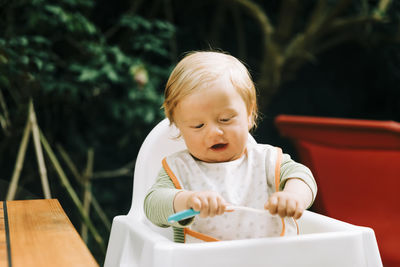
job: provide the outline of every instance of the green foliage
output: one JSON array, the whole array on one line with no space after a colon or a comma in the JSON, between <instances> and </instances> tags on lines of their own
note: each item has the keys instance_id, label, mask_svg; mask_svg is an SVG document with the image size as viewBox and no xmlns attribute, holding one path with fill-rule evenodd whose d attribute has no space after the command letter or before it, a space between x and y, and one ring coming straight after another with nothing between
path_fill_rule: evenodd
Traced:
<instances>
[{"instance_id":1,"label":"green foliage","mask_svg":"<svg viewBox=\"0 0 400 267\"><path fill-rule=\"evenodd\" d=\"M119 13L110 29L105 29L100 20L96 20L96 10L108 8L93 0L64 0L60 1L40 0L28 1L0 1L0 164L1 181L10 179L26 118L28 102L31 97L34 103L39 125L54 148L56 143L63 146L79 169L84 169L88 148L93 148L95 152L95 161L94 172L118 168L134 160L139 146L151 127L163 117L161 106L163 98L163 87L171 69L169 42L176 31L172 25L164 21L146 19L136 15ZM21 186L25 184L32 185L39 177L34 155L28 151ZM131 187L124 186L125 192L114 197L115 203L106 203L114 207L122 204L125 209L130 203ZM36 196L42 196L41 188L36 185L28 189ZM55 171L49 168L50 180ZM110 185L107 189L111 191L118 186ZM5 199L4 190L0 190L1 198ZM74 210L66 204L66 211ZM103 191L94 185L94 190ZM120 199L121 194L129 199ZM66 196L54 195L61 199ZM69 214L74 222L74 214ZM21 194L16 198L25 198Z\"/></svg>"},{"instance_id":2,"label":"green foliage","mask_svg":"<svg viewBox=\"0 0 400 267\"><path fill-rule=\"evenodd\" d=\"M68 132L69 136L63 136L63 141L82 144L82 150L101 142L97 137L108 136L118 139L127 134L134 138L142 137L144 133L137 133L137 125L151 125L161 118L162 88L170 69L168 41L174 33L174 28L171 24L157 20L150 20L137 16L123 14L116 23L116 30L113 37L108 39L106 35L92 19L90 15L95 7L95 1L79 1L67 0L55 2L42 0L28 2L22 1L10 2L3 13L21 14L10 23L8 15L1 20L0 41L0 87L7 100L11 112L26 105L28 98L32 96L39 109L50 112L49 108L68 109L68 114L51 114L51 121L42 121L40 111L38 115L42 127L50 129L47 134L52 135L60 131ZM138 66L146 76L144 82L136 77ZM62 124L52 121L53 119L62 120ZM120 140L112 140L113 146ZM83 127L86 123L93 127ZM56 124L61 129L53 129ZM111 127L100 127L107 124Z\"/></svg>"}]
</instances>

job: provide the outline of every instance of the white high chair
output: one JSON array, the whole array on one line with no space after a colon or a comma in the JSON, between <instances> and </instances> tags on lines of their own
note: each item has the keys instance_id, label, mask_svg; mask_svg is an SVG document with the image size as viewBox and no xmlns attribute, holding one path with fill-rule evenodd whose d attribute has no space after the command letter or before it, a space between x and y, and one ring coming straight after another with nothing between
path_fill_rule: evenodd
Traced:
<instances>
[{"instance_id":1,"label":"white high chair","mask_svg":"<svg viewBox=\"0 0 400 267\"><path fill-rule=\"evenodd\" d=\"M185 143L181 138L177 139L178 132L175 127L170 127L168 119L163 119L149 134L145 140L139 152L135 166L132 207L127 215L114 217L104 267L124 266L128 267L220 267L227 266L232 267L255 266L301 266L308 267L312 266L369 267L377 267L382 266L381 260L375 236L372 229L353 225L311 212L307 210L298 221L300 232L300 236L266 238L191 244L173 243L172 228L161 228L153 225L146 217L143 210L143 204L146 193L154 182L161 167L161 160L167 155L185 148Z\"/></svg>"}]
</instances>

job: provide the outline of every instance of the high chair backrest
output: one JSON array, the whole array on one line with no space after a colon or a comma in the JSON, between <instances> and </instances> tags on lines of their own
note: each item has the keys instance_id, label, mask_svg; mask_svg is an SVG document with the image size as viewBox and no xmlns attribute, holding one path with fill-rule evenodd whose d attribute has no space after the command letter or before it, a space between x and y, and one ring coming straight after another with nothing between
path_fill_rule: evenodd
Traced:
<instances>
[{"instance_id":1,"label":"high chair backrest","mask_svg":"<svg viewBox=\"0 0 400 267\"><path fill-rule=\"evenodd\" d=\"M170 125L169 119L164 119L157 125L153 129L148 135L144 141L139 151L136 162L134 173L133 192L132 205L128 215L132 215L134 212L136 218L144 216L143 205L144 199L147 191L154 183L161 168L161 163L163 158L168 155L186 148L183 138L179 137L179 130L174 125Z\"/></svg>"}]
</instances>

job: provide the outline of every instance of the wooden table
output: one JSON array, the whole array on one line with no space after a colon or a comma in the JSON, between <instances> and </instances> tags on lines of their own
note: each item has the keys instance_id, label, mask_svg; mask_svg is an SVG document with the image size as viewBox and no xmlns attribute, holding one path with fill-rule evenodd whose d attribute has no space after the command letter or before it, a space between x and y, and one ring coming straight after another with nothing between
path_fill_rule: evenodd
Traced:
<instances>
[{"instance_id":1,"label":"wooden table","mask_svg":"<svg viewBox=\"0 0 400 267\"><path fill-rule=\"evenodd\" d=\"M88 267L95 266L99 266L82 240L56 199L48 200L28 200L0 202L0 267L29 267L38 266L43 267L52 266L63 267L61 266L76 267L83 266Z\"/></svg>"}]
</instances>

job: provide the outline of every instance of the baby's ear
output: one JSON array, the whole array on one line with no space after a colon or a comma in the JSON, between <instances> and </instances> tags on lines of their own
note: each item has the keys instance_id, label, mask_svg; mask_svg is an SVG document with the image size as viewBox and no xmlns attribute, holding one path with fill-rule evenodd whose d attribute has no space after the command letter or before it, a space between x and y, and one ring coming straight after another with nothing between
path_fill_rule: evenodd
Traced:
<instances>
[{"instance_id":1,"label":"baby's ear","mask_svg":"<svg viewBox=\"0 0 400 267\"><path fill-rule=\"evenodd\" d=\"M248 129L250 130L253 126L254 122L253 124L253 117L251 113L248 115Z\"/></svg>"},{"instance_id":2,"label":"baby's ear","mask_svg":"<svg viewBox=\"0 0 400 267\"><path fill-rule=\"evenodd\" d=\"M255 119L253 112L254 114L254 105L252 105L248 111L248 116L247 121L248 119L248 128L249 130L252 129L255 123L254 119Z\"/></svg>"}]
</instances>

